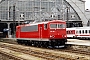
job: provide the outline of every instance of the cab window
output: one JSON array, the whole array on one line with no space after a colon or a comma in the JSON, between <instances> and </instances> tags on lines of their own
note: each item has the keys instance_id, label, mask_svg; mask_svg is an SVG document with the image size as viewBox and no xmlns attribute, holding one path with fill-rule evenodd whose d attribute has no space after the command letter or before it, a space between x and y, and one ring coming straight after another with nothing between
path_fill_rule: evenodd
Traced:
<instances>
[{"instance_id":1,"label":"cab window","mask_svg":"<svg viewBox=\"0 0 90 60\"><path fill-rule=\"evenodd\" d=\"M65 24L58 24L58 28L65 28Z\"/></svg>"},{"instance_id":2,"label":"cab window","mask_svg":"<svg viewBox=\"0 0 90 60\"><path fill-rule=\"evenodd\" d=\"M56 29L61 28L65 28L67 26L65 24L61 24L57 23L58 24L50 24L50 28L58 28Z\"/></svg>"},{"instance_id":3,"label":"cab window","mask_svg":"<svg viewBox=\"0 0 90 60\"><path fill-rule=\"evenodd\" d=\"M50 24L50 28L57 28L57 24Z\"/></svg>"},{"instance_id":4,"label":"cab window","mask_svg":"<svg viewBox=\"0 0 90 60\"><path fill-rule=\"evenodd\" d=\"M44 24L44 29L47 29L47 24Z\"/></svg>"}]
</instances>

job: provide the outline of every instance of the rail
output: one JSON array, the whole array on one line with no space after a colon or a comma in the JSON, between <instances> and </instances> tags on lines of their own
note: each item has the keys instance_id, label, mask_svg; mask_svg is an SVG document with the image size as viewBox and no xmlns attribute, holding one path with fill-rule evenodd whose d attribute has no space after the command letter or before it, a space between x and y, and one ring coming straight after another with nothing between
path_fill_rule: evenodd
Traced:
<instances>
[{"instance_id":1,"label":"rail","mask_svg":"<svg viewBox=\"0 0 90 60\"><path fill-rule=\"evenodd\" d=\"M59 50L57 50L57 54L55 49L54 50L51 50L51 49L44 49L44 48L42 49L42 48L40 48L41 50L39 50L37 47L36 49L33 49L29 47L26 47L27 46L15 45L16 44L0 43L0 45L1 47L8 47L8 49L11 49L11 50L18 51L18 52L21 52L26 54L31 55L36 57L43 58L43 59L47 59L47 60L63 59L64 60L65 59L65 60L70 60L71 59L71 60L81 59L81 60L84 60L84 59L90 59L90 58L87 58L88 56L90 56L90 54L87 54L87 53L89 53L89 52L84 53L85 51L81 51L82 53L79 53L80 52L80 50L76 50L76 51L75 50L71 50L71 49L59 49ZM72 54L75 53L75 54L82 54L85 55L86 54L87 56L85 57L85 56L79 56L79 55L72 57L72 55L71 56L67 54L65 54L63 52L69 52L69 54L73 53ZM48 51L48 50L50 50ZM74 52L73 52L74 51ZM69 56L69 57L68 57Z\"/></svg>"}]
</instances>

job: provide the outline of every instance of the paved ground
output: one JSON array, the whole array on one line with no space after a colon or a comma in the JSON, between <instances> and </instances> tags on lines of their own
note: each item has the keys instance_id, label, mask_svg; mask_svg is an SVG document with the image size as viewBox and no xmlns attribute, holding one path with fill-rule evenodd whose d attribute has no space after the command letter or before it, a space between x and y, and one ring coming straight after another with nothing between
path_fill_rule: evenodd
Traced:
<instances>
[{"instance_id":1,"label":"paved ground","mask_svg":"<svg viewBox=\"0 0 90 60\"><path fill-rule=\"evenodd\" d=\"M90 46L90 41L88 40L84 40L72 39L68 39L67 45L68 44L72 44L79 45Z\"/></svg>"}]
</instances>

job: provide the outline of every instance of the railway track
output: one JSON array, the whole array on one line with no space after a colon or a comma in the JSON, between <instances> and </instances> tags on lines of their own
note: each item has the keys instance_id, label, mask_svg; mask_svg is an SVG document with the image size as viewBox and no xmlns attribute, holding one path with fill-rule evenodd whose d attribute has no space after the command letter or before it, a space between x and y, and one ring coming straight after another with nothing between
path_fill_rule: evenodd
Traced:
<instances>
[{"instance_id":1,"label":"railway track","mask_svg":"<svg viewBox=\"0 0 90 60\"><path fill-rule=\"evenodd\" d=\"M79 49L73 50L75 49L67 49L66 51L66 49L63 51L68 52L75 53L79 54L88 55L90 56L90 51L84 51Z\"/></svg>"},{"instance_id":2,"label":"railway track","mask_svg":"<svg viewBox=\"0 0 90 60\"><path fill-rule=\"evenodd\" d=\"M48 60L63 59L67 59L66 58L58 56L52 55L51 54L51 53L46 52L37 50L33 50L28 48L21 48L21 46L19 46L17 47L16 45L4 43L0 43L0 47L5 48L7 48L14 51L20 52L31 55L37 57L42 58Z\"/></svg>"},{"instance_id":3,"label":"railway track","mask_svg":"<svg viewBox=\"0 0 90 60\"><path fill-rule=\"evenodd\" d=\"M63 49L53 49L53 50L65 52L75 53L85 55L89 55L90 57L90 49L85 50L82 48L76 47L76 45L74 46L77 48L72 47Z\"/></svg>"},{"instance_id":4,"label":"railway track","mask_svg":"<svg viewBox=\"0 0 90 60\"><path fill-rule=\"evenodd\" d=\"M39 57L39 58L42 58L47 60L60 60L60 59L63 59L63 60L77 60L77 59L85 60L86 59L89 60L90 58L87 58L87 56L79 56L79 55L76 55L72 57L72 55L68 55L68 53L65 53L65 52L69 52L69 54L71 54L71 53L76 53L76 52L70 52L71 50L65 50L65 49L62 50L61 49L59 51L55 52L56 50L51 50L51 49L43 49L43 48L37 48L37 49L33 49L33 47L31 48L30 47L22 46L21 45L9 44L8 43L2 43L0 42L0 47L5 48L5 47L11 50L13 50L13 51L21 52L29 55L32 55L32 56ZM41 49L39 50L39 49ZM60 51L61 51L61 52ZM64 52L64 53L63 52ZM84 54L84 53L83 54ZM86 53L85 53L86 54ZM88 54L87 54L88 55Z\"/></svg>"},{"instance_id":5,"label":"railway track","mask_svg":"<svg viewBox=\"0 0 90 60\"><path fill-rule=\"evenodd\" d=\"M11 60L26 60L26 59L16 56L10 53L3 51L2 48L0 48L0 55L2 55L2 56L0 56L1 58L0 60L10 60L11 59ZM2 57L2 56L4 56Z\"/></svg>"}]
</instances>

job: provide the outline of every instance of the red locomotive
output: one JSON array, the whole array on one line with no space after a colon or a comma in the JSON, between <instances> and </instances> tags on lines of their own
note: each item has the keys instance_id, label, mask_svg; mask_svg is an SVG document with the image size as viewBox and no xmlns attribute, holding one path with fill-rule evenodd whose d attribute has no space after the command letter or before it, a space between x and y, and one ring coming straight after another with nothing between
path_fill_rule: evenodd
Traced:
<instances>
[{"instance_id":1,"label":"red locomotive","mask_svg":"<svg viewBox=\"0 0 90 60\"><path fill-rule=\"evenodd\" d=\"M67 42L67 38L66 27L66 22L61 20L52 20L54 21L49 21L41 22L26 24L17 26L16 29L16 34L17 42L21 44L26 44L27 46L27 44L31 45L40 46L56 46L65 45L65 42Z\"/></svg>"}]
</instances>

